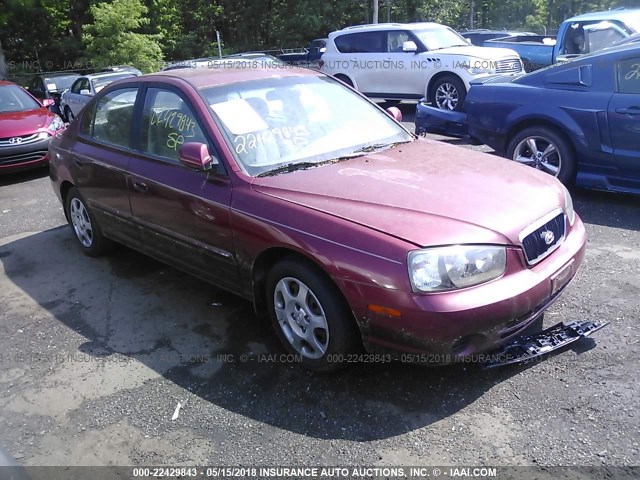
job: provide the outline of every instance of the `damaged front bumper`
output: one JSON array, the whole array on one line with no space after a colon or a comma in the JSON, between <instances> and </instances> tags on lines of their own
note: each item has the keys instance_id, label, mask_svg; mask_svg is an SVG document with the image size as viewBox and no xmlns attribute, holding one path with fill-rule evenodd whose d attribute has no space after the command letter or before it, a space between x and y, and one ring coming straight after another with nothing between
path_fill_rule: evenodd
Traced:
<instances>
[{"instance_id":1,"label":"damaged front bumper","mask_svg":"<svg viewBox=\"0 0 640 480\"><path fill-rule=\"evenodd\" d=\"M511 342L487 354L488 359L481 364L483 368L493 368L501 366L528 362L562 348L579 340L588 337L609 324L610 322L603 323L587 321L575 321L567 324L560 323L534 334L517 338Z\"/></svg>"}]
</instances>

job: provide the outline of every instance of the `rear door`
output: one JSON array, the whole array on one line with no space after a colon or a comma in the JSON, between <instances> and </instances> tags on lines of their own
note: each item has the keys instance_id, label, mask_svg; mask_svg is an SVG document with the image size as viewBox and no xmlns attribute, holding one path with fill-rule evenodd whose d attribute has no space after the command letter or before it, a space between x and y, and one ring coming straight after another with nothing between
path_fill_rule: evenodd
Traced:
<instances>
[{"instance_id":1,"label":"rear door","mask_svg":"<svg viewBox=\"0 0 640 480\"><path fill-rule=\"evenodd\" d=\"M383 93L384 76L388 76L391 72L384 72L382 68L383 62L387 53L386 44L386 31L367 31L365 32L352 33L336 37L335 42L337 48L343 54L338 57L344 68L355 80L357 89L361 92L373 96Z\"/></svg>"},{"instance_id":2,"label":"rear door","mask_svg":"<svg viewBox=\"0 0 640 480\"><path fill-rule=\"evenodd\" d=\"M77 187L98 219L99 224L106 235L114 239L133 246L139 245L139 238L132 221L126 174L130 158L132 141L133 115L139 96L139 86L130 86L114 90L106 94L90 105L79 118L78 135L72 154L72 168Z\"/></svg>"},{"instance_id":3,"label":"rear door","mask_svg":"<svg viewBox=\"0 0 640 480\"><path fill-rule=\"evenodd\" d=\"M214 146L205 133L204 125L196 107L178 89L160 86L147 88L141 119L137 145L129 169L130 196L132 212L136 221L141 227L145 251L150 255L200 277L232 290L236 289L239 284L230 219L230 207L232 188L229 178L222 170L205 172L196 171L180 163L178 155L180 146L186 142L197 142L206 144L211 154L217 157Z\"/></svg>"},{"instance_id":4,"label":"rear door","mask_svg":"<svg viewBox=\"0 0 640 480\"><path fill-rule=\"evenodd\" d=\"M640 184L640 56L617 60L616 69L617 89L610 101L608 110L610 129L616 164L621 175L633 179Z\"/></svg>"}]
</instances>

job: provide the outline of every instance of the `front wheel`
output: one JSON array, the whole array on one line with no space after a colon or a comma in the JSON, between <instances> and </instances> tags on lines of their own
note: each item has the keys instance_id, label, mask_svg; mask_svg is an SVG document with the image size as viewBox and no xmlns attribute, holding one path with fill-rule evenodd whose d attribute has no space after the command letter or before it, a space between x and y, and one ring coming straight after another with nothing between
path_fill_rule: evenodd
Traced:
<instances>
[{"instance_id":1,"label":"front wheel","mask_svg":"<svg viewBox=\"0 0 640 480\"><path fill-rule=\"evenodd\" d=\"M65 115L67 122L71 122L73 121L75 117L72 111L69 106L66 106L65 109Z\"/></svg>"},{"instance_id":2,"label":"front wheel","mask_svg":"<svg viewBox=\"0 0 640 480\"><path fill-rule=\"evenodd\" d=\"M563 183L568 185L574 180L576 165L574 151L565 137L551 128L541 126L527 128L519 132L510 140L507 150L507 157L519 163L541 170L558 178Z\"/></svg>"},{"instance_id":3,"label":"front wheel","mask_svg":"<svg viewBox=\"0 0 640 480\"><path fill-rule=\"evenodd\" d=\"M99 256L105 254L113 248L114 243L103 235L95 218L87 206L85 201L77 189L74 187L69 190L66 201L66 211L68 220L75 237L84 253L89 256Z\"/></svg>"},{"instance_id":4,"label":"front wheel","mask_svg":"<svg viewBox=\"0 0 640 480\"><path fill-rule=\"evenodd\" d=\"M446 75L437 79L433 85L432 89L431 100L433 104L440 109L452 111L463 111L465 101L467 92L464 83L457 77L453 75Z\"/></svg>"},{"instance_id":5,"label":"front wheel","mask_svg":"<svg viewBox=\"0 0 640 480\"><path fill-rule=\"evenodd\" d=\"M266 284L267 304L272 323L278 337L287 350L298 357L305 367L312 370L326 372L338 370L346 365L348 354L358 351L361 346L361 338L352 313L335 285L314 267L301 259L290 257L274 265L269 273Z\"/></svg>"}]
</instances>

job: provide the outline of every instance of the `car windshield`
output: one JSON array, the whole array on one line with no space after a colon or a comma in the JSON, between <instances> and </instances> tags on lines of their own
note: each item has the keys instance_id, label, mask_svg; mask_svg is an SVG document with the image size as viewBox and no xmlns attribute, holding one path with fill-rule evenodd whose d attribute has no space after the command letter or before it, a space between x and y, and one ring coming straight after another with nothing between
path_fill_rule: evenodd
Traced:
<instances>
[{"instance_id":1,"label":"car windshield","mask_svg":"<svg viewBox=\"0 0 640 480\"><path fill-rule=\"evenodd\" d=\"M387 114L336 80L325 77L307 76L263 79L204 89L200 91L211 108L214 118L220 124L237 159L246 172L254 176L312 167L322 163L362 155L367 152L389 148L395 144L412 141L413 137Z\"/></svg>"},{"instance_id":2,"label":"car windshield","mask_svg":"<svg viewBox=\"0 0 640 480\"><path fill-rule=\"evenodd\" d=\"M639 18L631 19L631 21L629 22L629 26L632 30L633 28L634 33L640 33L640 16Z\"/></svg>"},{"instance_id":3,"label":"car windshield","mask_svg":"<svg viewBox=\"0 0 640 480\"><path fill-rule=\"evenodd\" d=\"M45 84L49 91L59 91L67 89L71 87L73 83L80 75L74 74L75 75L63 76L58 76L50 78L45 78Z\"/></svg>"},{"instance_id":4,"label":"car windshield","mask_svg":"<svg viewBox=\"0 0 640 480\"><path fill-rule=\"evenodd\" d=\"M23 89L16 85L5 85L0 87L0 113L16 112L34 110L42 107L41 105Z\"/></svg>"},{"instance_id":5,"label":"car windshield","mask_svg":"<svg viewBox=\"0 0 640 480\"><path fill-rule=\"evenodd\" d=\"M468 42L463 37L453 30L447 27L438 27L440 28L435 28L413 31L428 50L435 50L458 46L469 46Z\"/></svg>"},{"instance_id":6,"label":"car windshield","mask_svg":"<svg viewBox=\"0 0 640 480\"><path fill-rule=\"evenodd\" d=\"M102 77L94 78L91 81L93 86L96 93L98 92L111 83L115 81L136 76L134 73L129 72L116 75L110 75L106 77Z\"/></svg>"}]
</instances>

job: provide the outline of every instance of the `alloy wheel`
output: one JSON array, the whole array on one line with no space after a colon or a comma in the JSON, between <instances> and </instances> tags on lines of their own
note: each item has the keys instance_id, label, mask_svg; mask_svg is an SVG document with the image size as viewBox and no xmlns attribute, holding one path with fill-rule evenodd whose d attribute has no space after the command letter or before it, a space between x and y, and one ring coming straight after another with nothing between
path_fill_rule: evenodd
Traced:
<instances>
[{"instance_id":1,"label":"alloy wheel","mask_svg":"<svg viewBox=\"0 0 640 480\"><path fill-rule=\"evenodd\" d=\"M459 100L459 94L457 88L452 83L445 82L438 86L435 93L435 101L438 108L445 110L455 110L458 104Z\"/></svg>"},{"instance_id":2,"label":"alloy wheel","mask_svg":"<svg viewBox=\"0 0 640 480\"><path fill-rule=\"evenodd\" d=\"M562 157L558 148L555 144L548 139L540 136L530 136L519 142L513 153L513 160L519 163L530 166L548 173L557 177L562 167Z\"/></svg>"}]
</instances>

